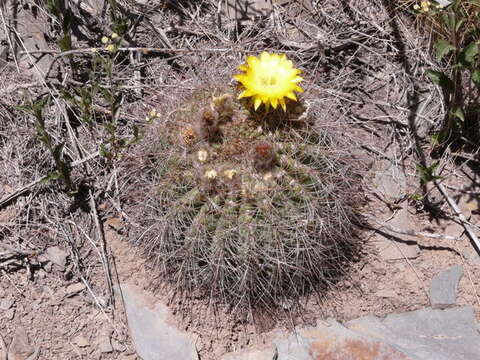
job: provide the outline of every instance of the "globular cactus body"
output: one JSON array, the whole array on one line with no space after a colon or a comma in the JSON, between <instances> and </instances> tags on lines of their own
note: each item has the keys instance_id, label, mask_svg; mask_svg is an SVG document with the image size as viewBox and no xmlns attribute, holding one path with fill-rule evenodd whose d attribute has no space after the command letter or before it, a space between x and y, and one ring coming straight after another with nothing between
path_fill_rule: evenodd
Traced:
<instances>
[{"instance_id":1,"label":"globular cactus body","mask_svg":"<svg viewBox=\"0 0 480 360\"><path fill-rule=\"evenodd\" d=\"M143 225L138 235L138 243L143 246L159 268L162 275L178 292L188 296L195 294L203 295L235 308L238 314L246 314L254 308L272 308L286 300L293 301L327 283L340 272L343 261L355 245L352 222L356 219L352 205L357 185L354 171L350 171L346 162L339 160L335 141L306 122L290 121L292 114L275 111L268 118L245 113L230 94L212 98L210 93L201 101L197 99L190 107L171 122L160 125L156 138L152 139L158 149L149 189L155 189L139 200L138 222ZM185 133L190 133L189 141L178 143L178 136L183 137ZM210 113L198 113L198 109L209 109Z\"/></svg>"}]
</instances>

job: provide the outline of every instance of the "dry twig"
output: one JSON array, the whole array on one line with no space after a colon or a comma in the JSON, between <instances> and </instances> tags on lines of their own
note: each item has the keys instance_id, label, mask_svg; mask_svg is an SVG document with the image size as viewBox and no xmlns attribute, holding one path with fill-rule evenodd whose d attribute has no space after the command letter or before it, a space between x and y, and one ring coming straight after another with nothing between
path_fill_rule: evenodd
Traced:
<instances>
[{"instance_id":1,"label":"dry twig","mask_svg":"<svg viewBox=\"0 0 480 360\"><path fill-rule=\"evenodd\" d=\"M445 188L440 182L435 180L434 182L437 187L446 200L449 205L458 217L468 236L472 242L475 248L476 252L480 255L480 241L472 229L468 221L458 206L454 199L451 198Z\"/></svg>"}]
</instances>

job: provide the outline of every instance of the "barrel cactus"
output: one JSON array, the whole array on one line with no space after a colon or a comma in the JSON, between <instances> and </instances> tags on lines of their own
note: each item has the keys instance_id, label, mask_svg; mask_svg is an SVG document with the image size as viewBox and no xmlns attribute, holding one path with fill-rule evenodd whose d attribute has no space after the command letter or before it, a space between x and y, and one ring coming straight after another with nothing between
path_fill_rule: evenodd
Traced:
<instances>
[{"instance_id":1,"label":"barrel cactus","mask_svg":"<svg viewBox=\"0 0 480 360\"><path fill-rule=\"evenodd\" d=\"M256 111L247 105L247 99L237 99L235 91L225 88L211 87L195 92L188 102L178 107L170 119L161 119L139 147L140 158L133 156L135 169L131 187L137 191L130 199L137 205L135 221L140 225L134 228L132 239L145 250L166 282L179 294L204 297L231 308L238 314L248 314L254 309L274 309L289 304L329 283L341 272L343 264L356 245L353 235L355 216L354 201L358 187L358 178L351 163L334 137L316 126L314 113L297 101L285 99L286 105L270 110Z\"/></svg>"}]
</instances>

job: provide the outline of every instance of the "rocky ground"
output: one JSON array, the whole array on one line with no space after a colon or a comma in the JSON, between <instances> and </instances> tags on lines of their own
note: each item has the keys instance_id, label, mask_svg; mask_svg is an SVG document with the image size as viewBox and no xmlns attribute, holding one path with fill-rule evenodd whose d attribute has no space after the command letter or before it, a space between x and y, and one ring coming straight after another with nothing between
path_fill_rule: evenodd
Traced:
<instances>
[{"instance_id":1,"label":"rocky ground","mask_svg":"<svg viewBox=\"0 0 480 360\"><path fill-rule=\"evenodd\" d=\"M50 64L60 62L54 37L55 20L41 11L35 12L31 1L9 1L1 3L0 62L3 76L0 80L0 351L0 360L67 359L201 359L205 360L288 359L456 359L475 360L480 354L479 328L480 314L479 286L480 256L466 229L477 235L480 218L478 157L477 153L448 153L439 160L439 180L422 186L416 164L429 157L429 136L442 116L442 95L423 75L425 69L435 65L418 24L409 14L394 14L386 1L262 1L159 1L150 3L137 1L117 4L140 25L128 47L155 47L169 50L154 56L139 57L118 70L132 99L126 98L122 115L142 127L150 109L174 109L199 83L198 77L227 79L247 53L267 49L286 52L304 72L306 93L313 94L307 99L325 109L318 121L348 140L365 169L365 203L361 210L364 221L358 235L364 249L361 258L351 265L346 275L321 297L303 299L301 317L291 318L287 307L284 320L259 324L240 322L221 308L215 312L199 299L193 303L195 316L185 316L182 305L165 286L159 287L154 267L128 237L128 227L132 221L128 206L119 202L123 177L114 170L105 171L95 141L101 136L95 132L77 149L67 142L68 154L77 162L75 175L91 185L84 210L57 186L41 181L52 167L52 161L37 140L31 119L16 108L26 102L26 89L33 95L79 84L69 83L68 60L57 67ZM102 47L101 35L111 33L104 10L108 2L94 0L69 3L75 13L92 18L76 27L75 41L79 48ZM50 118L52 128L62 120L62 104ZM11 39L22 39L15 55ZM16 37L8 36L15 27ZM427 193L428 202L419 198Z\"/></svg>"}]
</instances>

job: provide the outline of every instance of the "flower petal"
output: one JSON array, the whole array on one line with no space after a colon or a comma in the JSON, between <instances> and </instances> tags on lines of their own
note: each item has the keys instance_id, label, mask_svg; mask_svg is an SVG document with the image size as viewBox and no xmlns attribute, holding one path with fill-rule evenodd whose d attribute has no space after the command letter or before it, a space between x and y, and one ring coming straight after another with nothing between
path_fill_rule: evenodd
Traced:
<instances>
[{"instance_id":1,"label":"flower petal","mask_svg":"<svg viewBox=\"0 0 480 360\"><path fill-rule=\"evenodd\" d=\"M270 102L273 108L275 109L277 108L278 100L277 98L274 98L270 99Z\"/></svg>"},{"instance_id":2,"label":"flower petal","mask_svg":"<svg viewBox=\"0 0 480 360\"><path fill-rule=\"evenodd\" d=\"M290 99L296 101L297 101L297 98L294 92L292 91L287 93L286 92L285 96Z\"/></svg>"},{"instance_id":3,"label":"flower petal","mask_svg":"<svg viewBox=\"0 0 480 360\"><path fill-rule=\"evenodd\" d=\"M304 91L304 89L298 86L295 86L294 92L295 91L303 93Z\"/></svg>"},{"instance_id":4,"label":"flower petal","mask_svg":"<svg viewBox=\"0 0 480 360\"><path fill-rule=\"evenodd\" d=\"M284 111L286 111L286 106L285 99L297 100L296 92L303 92L304 90L298 85L303 79L300 75L301 70L294 68L293 62L287 58L286 54L274 54L264 51L258 56L247 56L246 62L237 68L244 73L234 75L233 78L241 84L243 88L237 98L251 97L251 103L256 111L263 102L267 112L270 107L277 108L279 103Z\"/></svg>"},{"instance_id":5,"label":"flower petal","mask_svg":"<svg viewBox=\"0 0 480 360\"><path fill-rule=\"evenodd\" d=\"M246 97L250 97L255 94L253 93L249 90L248 89L243 91L239 94L238 99L240 99Z\"/></svg>"},{"instance_id":6,"label":"flower petal","mask_svg":"<svg viewBox=\"0 0 480 360\"><path fill-rule=\"evenodd\" d=\"M254 101L254 109L257 110L259 106L260 106L262 102L260 98L257 96Z\"/></svg>"}]
</instances>

